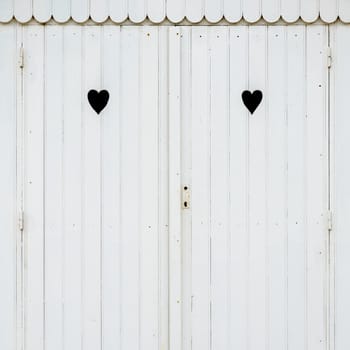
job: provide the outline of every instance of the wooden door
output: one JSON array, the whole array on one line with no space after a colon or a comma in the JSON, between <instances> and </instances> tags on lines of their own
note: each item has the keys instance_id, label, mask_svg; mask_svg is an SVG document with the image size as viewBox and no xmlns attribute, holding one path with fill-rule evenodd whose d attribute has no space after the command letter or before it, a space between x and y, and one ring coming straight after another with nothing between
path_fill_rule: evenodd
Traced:
<instances>
[{"instance_id":1,"label":"wooden door","mask_svg":"<svg viewBox=\"0 0 350 350\"><path fill-rule=\"evenodd\" d=\"M173 29L170 38L170 63L177 69L170 76L170 183L181 187L182 197L189 203L177 212L170 211L171 267L176 275L170 281L170 343L172 349L212 350L223 349L322 350L327 348L328 258L328 137L327 58L328 32L326 26L289 26L182 27ZM241 94L245 90L262 92L263 100L252 115L243 103ZM174 207L179 194L174 190L169 198Z\"/></svg>"}]
</instances>

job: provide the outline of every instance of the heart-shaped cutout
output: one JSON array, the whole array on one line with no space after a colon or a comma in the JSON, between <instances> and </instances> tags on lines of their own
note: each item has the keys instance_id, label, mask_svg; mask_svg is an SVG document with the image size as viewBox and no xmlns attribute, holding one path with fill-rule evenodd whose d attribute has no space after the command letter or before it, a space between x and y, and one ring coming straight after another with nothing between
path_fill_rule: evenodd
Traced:
<instances>
[{"instance_id":1,"label":"heart-shaped cutout","mask_svg":"<svg viewBox=\"0 0 350 350\"><path fill-rule=\"evenodd\" d=\"M106 106L108 102L109 98L109 92L106 90L102 90L99 92L95 90L90 90L88 93L88 100L91 106L97 114L100 114L101 112Z\"/></svg>"},{"instance_id":2,"label":"heart-shaped cutout","mask_svg":"<svg viewBox=\"0 0 350 350\"><path fill-rule=\"evenodd\" d=\"M255 90L252 94L249 90L245 90L242 94L242 99L244 104L250 112L252 114L253 114L262 101L263 95L262 91L258 90Z\"/></svg>"}]
</instances>

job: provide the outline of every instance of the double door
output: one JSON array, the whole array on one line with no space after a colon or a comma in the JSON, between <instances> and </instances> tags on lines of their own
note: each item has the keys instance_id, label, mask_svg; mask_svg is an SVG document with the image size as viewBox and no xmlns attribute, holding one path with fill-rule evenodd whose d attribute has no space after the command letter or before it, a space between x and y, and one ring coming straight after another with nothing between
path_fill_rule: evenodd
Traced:
<instances>
[{"instance_id":1,"label":"double door","mask_svg":"<svg viewBox=\"0 0 350 350\"><path fill-rule=\"evenodd\" d=\"M1 290L0 347L4 349L46 350L101 349L194 349L325 349L330 346L338 350L346 349L350 304L347 299L349 263L347 252L350 242L348 235L347 132L350 128L346 112L346 85L350 72L346 63L350 53L345 44L350 32L347 26L240 26L188 27L82 26L69 25L2 26L0 32L5 53L1 58L1 97L5 112L1 121L3 172L1 214L2 237L0 274L6 287ZM108 90L110 100L98 115L89 103L88 91ZM242 91L262 92L252 114L242 100Z\"/></svg>"}]
</instances>

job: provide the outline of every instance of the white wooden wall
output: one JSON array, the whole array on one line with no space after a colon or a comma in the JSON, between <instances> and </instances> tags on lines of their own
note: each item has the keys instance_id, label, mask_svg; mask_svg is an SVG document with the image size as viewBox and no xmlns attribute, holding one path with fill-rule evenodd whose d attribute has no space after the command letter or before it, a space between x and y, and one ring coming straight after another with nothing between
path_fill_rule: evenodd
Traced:
<instances>
[{"instance_id":1,"label":"white wooden wall","mask_svg":"<svg viewBox=\"0 0 350 350\"><path fill-rule=\"evenodd\" d=\"M248 22L252 23L262 19L270 23L276 22L281 19L289 23L294 22L301 18L305 23L310 23L320 19L326 23L332 23L338 19L346 23L350 23L350 2L345 0L231 0L96 0L0 0L0 22L7 22L13 18L24 24L33 18L41 23L45 23L52 18L58 22L62 23L72 19L76 22L81 23L86 21L90 18L97 23L103 22L110 18L113 22L120 23L128 19L135 23L139 23L147 19L155 23L159 23L166 19L174 23L180 22L185 18L194 24L204 19L212 23L225 19L229 22L236 23L243 19Z\"/></svg>"},{"instance_id":2,"label":"white wooden wall","mask_svg":"<svg viewBox=\"0 0 350 350\"><path fill-rule=\"evenodd\" d=\"M205 349L260 348L324 350L328 343L337 350L348 349L349 300L348 215L349 211L347 109L350 52L347 48L350 32L346 25L332 26L330 40L333 57L329 86L326 60L327 26L147 27L0 25L0 158L3 163L0 178L0 349L48 350L101 349ZM111 97L107 108L98 117L87 103L86 93L91 89L109 89ZM262 89L265 99L251 117L240 100L243 89ZM190 209L181 209L181 193L184 186L191 188ZM23 198L24 214L23 247L17 221ZM327 210L329 205L334 213L334 227L329 237L327 229ZM22 41L24 48L24 70L18 68L18 51ZM328 144L328 123L331 128L331 140Z\"/></svg>"},{"instance_id":3,"label":"white wooden wall","mask_svg":"<svg viewBox=\"0 0 350 350\"><path fill-rule=\"evenodd\" d=\"M16 79L17 75L17 49L16 26L6 26L0 25L0 32L0 120L0 158L1 162L0 181L0 349L15 349L16 345L16 326L17 320L16 307L17 297L16 262L17 250L20 250L20 244L17 244L17 196L16 179L17 175L16 152L16 117L17 105L16 101L17 87Z\"/></svg>"},{"instance_id":4,"label":"white wooden wall","mask_svg":"<svg viewBox=\"0 0 350 350\"><path fill-rule=\"evenodd\" d=\"M327 147L327 70L325 50L328 40L327 28L320 26L258 27L214 27L176 28L171 31L170 44L171 79L177 79L170 87L170 119L181 111L181 120L173 121L170 131L171 184L189 186L191 190L191 208L178 213L171 222L170 229L182 238L182 252L175 246L172 252L172 264L182 261L182 270L176 270L177 277L170 286L171 319L170 328L172 349L208 350L213 349L300 349L319 350L327 348ZM262 90L264 94L263 102L254 115L250 115L240 99L244 89ZM175 298L178 294L183 302L182 306L176 305Z\"/></svg>"},{"instance_id":5,"label":"white wooden wall","mask_svg":"<svg viewBox=\"0 0 350 350\"><path fill-rule=\"evenodd\" d=\"M346 349L350 347L349 330L350 300L349 301L350 289L349 277L350 273L349 253L350 247L350 222L349 218L350 208L350 188L349 184L350 174L349 167L350 161L349 152L350 148L349 137L350 130L349 109L349 87L350 71L349 67L350 51L349 47L350 27L343 25L338 25L331 28L331 39L333 51L333 68L331 72L331 92L330 96L331 104L331 170L331 204L334 215L334 232L332 236L331 247L334 258L332 262L333 265L331 271L335 273L332 279L332 290L336 291L331 294L331 312L334 308L334 324L332 329L331 338L335 345L334 349L339 350Z\"/></svg>"},{"instance_id":6,"label":"white wooden wall","mask_svg":"<svg viewBox=\"0 0 350 350\"><path fill-rule=\"evenodd\" d=\"M165 58L166 40L165 29L151 28L121 27L37 26L23 27L23 40L25 53L24 84L25 154L24 202L25 220L25 306L25 350L52 349L165 349L167 340L167 204L165 195L167 177L166 156L166 73ZM99 117L88 104L87 95L89 89L109 89L111 99L106 109Z\"/></svg>"}]
</instances>

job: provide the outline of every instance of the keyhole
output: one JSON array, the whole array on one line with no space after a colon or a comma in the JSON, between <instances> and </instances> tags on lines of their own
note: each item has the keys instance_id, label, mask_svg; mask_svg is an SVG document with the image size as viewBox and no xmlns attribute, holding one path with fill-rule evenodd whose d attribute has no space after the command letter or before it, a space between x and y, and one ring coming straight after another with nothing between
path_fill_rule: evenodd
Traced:
<instances>
[{"instance_id":1,"label":"keyhole","mask_svg":"<svg viewBox=\"0 0 350 350\"><path fill-rule=\"evenodd\" d=\"M183 185L183 194L182 201L183 199L182 205L183 209L188 209L190 206L190 200L189 202L190 198L189 188L186 184L184 187Z\"/></svg>"}]
</instances>

